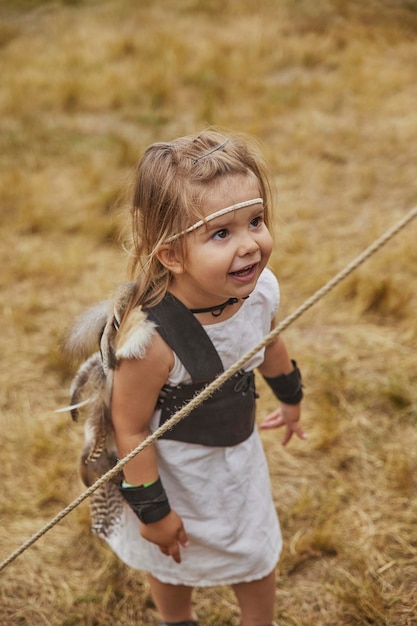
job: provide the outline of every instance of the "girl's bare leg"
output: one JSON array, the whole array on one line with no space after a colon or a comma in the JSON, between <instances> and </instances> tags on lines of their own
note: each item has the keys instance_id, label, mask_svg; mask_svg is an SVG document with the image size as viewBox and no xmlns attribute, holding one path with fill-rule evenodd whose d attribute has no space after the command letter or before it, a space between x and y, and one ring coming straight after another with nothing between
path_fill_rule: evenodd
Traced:
<instances>
[{"instance_id":1,"label":"girl's bare leg","mask_svg":"<svg viewBox=\"0 0 417 626\"><path fill-rule=\"evenodd\" d=\"M243 626L273 626L275 591L275 572L273 571L265 578L247 583L240 583L232 586L240 607Z\"/></svg>"},{"instance_id":2,"label":"girl's bare leg","mask_svg":"<svg viewBox=\"0 0 417 626\"><path fill-rule=\"evenodd\" d=\"M148 579L150 586L152 596L162 620L173 623L196 619L196 617L192 609L191 600L193 589L194 588L182 585L174 585L163 583L148 573Z\"/></svg>"}]
</instances>

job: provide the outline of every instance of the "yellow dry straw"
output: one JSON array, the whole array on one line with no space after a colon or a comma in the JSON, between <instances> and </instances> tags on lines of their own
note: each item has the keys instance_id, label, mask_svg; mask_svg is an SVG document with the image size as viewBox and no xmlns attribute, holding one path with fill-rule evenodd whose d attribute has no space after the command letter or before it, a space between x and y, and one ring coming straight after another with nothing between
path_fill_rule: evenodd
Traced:
<instances>
[{"instance_id":1,"label":"yellow dry straw","mask_svg":"<svg viewBox=\"0 0 417 626\"><path fill-rule=\"evenodd\" d=\"M35 534L5 559L0 565L1 571L80 504L101 486L114 476L131 460L139 453L155 441L203 402L233 375L243 367L245 363L270 342L280 333L342 281L361 264L377 251L413 219L417 216L417 205L392 227L354 259L342 270L316 292L291 314L280 323L256 346L208 385L138 446L116 464L113 468L103 475L93 484Z\"/></svg>"}]
</instances>

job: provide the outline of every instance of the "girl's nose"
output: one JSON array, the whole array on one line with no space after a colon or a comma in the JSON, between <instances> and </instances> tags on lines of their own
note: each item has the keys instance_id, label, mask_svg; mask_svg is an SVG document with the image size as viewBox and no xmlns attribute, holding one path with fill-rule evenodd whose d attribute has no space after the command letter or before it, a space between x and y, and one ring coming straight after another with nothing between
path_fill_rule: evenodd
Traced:
<instances>
[{"instance_id":1,"label":"girl's nose","mask_svg":"<svg viewBox=\"0 0 417 626\"><path fill-rule=\"evenodd\" d=\"M259 248L258 243L256 239L251 233L247 232L241 238L239 244L239 256L243 256L255 253Z\"/></svg>"}]
</instances>

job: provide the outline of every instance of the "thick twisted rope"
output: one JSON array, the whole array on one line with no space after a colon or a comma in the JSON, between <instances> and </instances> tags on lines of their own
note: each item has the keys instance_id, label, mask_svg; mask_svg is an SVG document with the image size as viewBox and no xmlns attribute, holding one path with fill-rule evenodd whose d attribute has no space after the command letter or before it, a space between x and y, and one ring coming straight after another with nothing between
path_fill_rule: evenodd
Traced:
<instances>
[{"instance_id":1,"label":"thick twisted rope","mask_svg":"<svg viewBox=\"0 0 417 626\"><path fill-rule=\"evenodd\" d=\"M291 314L281 322L257 345L208 385L161 426L151 434L140 444L80 495L49 522L11 554L0 565L0 571L3 569L57 524L95 491L112 478L131 460L144 449L154 442L208 398L232 376L237 372L258 352L273 340L279 334L328 293L366 260L378 250L417 216L417 205L392 227L354 259Z\"/></svg>"}]
</instances>

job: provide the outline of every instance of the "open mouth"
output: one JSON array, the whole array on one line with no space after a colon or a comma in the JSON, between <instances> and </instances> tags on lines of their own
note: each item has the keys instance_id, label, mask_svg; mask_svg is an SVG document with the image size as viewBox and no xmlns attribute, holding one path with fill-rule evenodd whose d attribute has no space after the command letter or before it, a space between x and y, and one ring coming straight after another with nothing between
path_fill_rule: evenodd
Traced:
<instances>
[{"instance_id":1,"label":"open mouth","mask_svg":"<svg viewBox=\"0 0 417 626\"><path fill-rule=\"evenodd\" d=\"M256 264L252 264L252 265L246 267L240 270L233 272L231 272L232 275L238 277L245 277L250 275L254 270L256 266Z\"/></svg>"}]
</instances>

